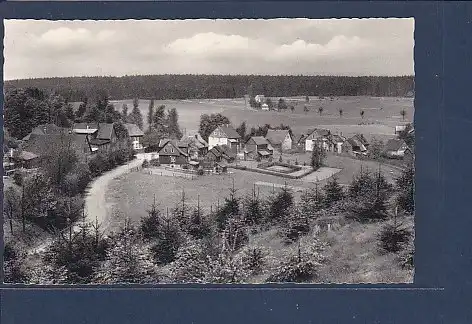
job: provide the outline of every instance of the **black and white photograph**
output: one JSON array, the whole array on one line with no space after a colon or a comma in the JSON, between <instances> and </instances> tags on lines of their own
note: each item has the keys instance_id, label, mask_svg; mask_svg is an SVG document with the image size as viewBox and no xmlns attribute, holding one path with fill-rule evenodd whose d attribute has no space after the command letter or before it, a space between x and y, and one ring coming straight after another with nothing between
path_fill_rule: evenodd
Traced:
<instances>
[{"instance_id":1,"label":"black and white photograph","mask_svg":"<svg viewBox=\"0 0 472 324\"><path fill-rule=\"evenodd\" d=\"M114 20L4 20L3 195L4 283L9 284L50 285L81 284L243 284L291 283L306 284L414 283L415 228L414 18L314 19L274 19Z\"/></svg>"}]
</instances>

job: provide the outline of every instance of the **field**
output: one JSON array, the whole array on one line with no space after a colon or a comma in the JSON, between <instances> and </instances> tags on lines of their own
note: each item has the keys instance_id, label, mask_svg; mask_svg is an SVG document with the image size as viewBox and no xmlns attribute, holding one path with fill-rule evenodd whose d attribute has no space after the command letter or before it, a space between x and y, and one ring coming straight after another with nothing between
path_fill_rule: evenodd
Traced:
<instances>
[{"instance_id":1,"label":"field","mask_svg":"<svg viewBox=\"0 0 472 324\"><path fill-rule=\"evenodd\" d=\"M168 108L176 108L179 113L179 122L182 129L188 132L194 132L198 130L200 114L221 113L228 117L234 125L238 125L245 120L249 126L256 126L268 123L274 125L284 124L289 125L295 133L300 133L315 127L327 128L334 132L342 133L347 136L359 132L364 134L368 137L375 136L381 139L389 138L394 136L394 126L412 121L414 116L413 98L373 97L340 97L321 99L312 96L307 104L301 96L300 97L286 98L287 102L294 105L295 109L293 113L289 110L281 112L255 110L246 105L243 98L229 99L161 100L155 102L155 106L164 105ZM121 101L112 101L116 109L121 110L123 104L127 104L129 112L132 108L132 100L123 100ZM139 107L144 117L148 114L149 100L139 100ZM400 112L403 108L407 113L403 121ZM318 112L318 107L324 107L321 116ZM343 109L343 116L339 117L339 109ZM360 110L364 110L364 119L360 115ZM309 108L309 112L304 112L305 105ZM143 126L147 130L146 118ZM273 102L277 102L278 98L273 98Z\"/></svg>"},{"instance_id":2,"label":"field","mask_svg":"<svg viewBox=\"0 0 472 324\"><path fill-rule=\"evenodd\" d=\"M305 189L315 187L316 179L309 176L299 179L288 179L276 176L234 169L229 169L229 173L225 175L210 175L188 179L182 177L162 176L158 173L150 175L148 171L130 172L110 181L106 194L106 199L109 216L114 220L112 226L118 226L127 217L134 221L138 221L141 217L145 216L155 196L161 211L175 207L180 201L184 190L187 204L197 206L198 195L200 199L200 206L207 211L216 208L218 203L221 205L233 184L239 197L250 194L256 183L256 189L262 197L268 196L275 190L286 184L295 188L295 198L299 199L301 192ZM345 185L350 183L354 174L358 173L363 167L375 172L378 168L378 164L370 161L361 161L350 158L333 155L328 155L326 164L341 170L335 174L339 182ZM399 174L399 170L384 166L380 169L389 182L393 182L395 178ZM308 158L307 154L298 154L299 160L303 162L303 158ZM321 187L329 180L325 179L318 182Z\"/></svg>"}]
</instances>

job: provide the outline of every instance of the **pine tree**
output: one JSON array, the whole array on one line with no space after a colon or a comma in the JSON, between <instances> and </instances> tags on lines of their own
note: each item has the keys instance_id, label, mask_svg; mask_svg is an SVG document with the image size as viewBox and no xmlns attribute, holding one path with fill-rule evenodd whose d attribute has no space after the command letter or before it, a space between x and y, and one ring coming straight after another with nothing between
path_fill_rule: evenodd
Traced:
<instances>
[{"instance_id":1,"label":"pine tree","mask_svg":"<svg viewBox=\"0 0 472 324\"><path fill-rule=\"evenodd\" d=\"M121 114L122 120L125 124L126 123L128 119L128 106L127 104L123 104L122 106L122 110Z\"/></svg>"},{"instance_id":2,"label":"pine tree","mask_svg":"<svg viewBox=\"0 0 472 324\"><path fill-rule=\"evenodd\" d=\"M154 199L153 203L148 211L148 215L146 217L142 217L140 222L140 231L144 239L149 240L154 239L159 237L161 228L161 214L156 203L155 197L154 195Z\"/></svg>"},{"instance_id":3,"label":"pine tree","mask_svg":"<svg viewBox=\"0 0 472 324\"><path fill-rule=\"evenodd\" d=\"M150 249L153 255L155 263L160 264L167 264L175 260L176 255L179 248L182 242L182 234L178 225L175 221L168 217L163 219L161 227L160 233L156 243Z\"/></svg>"},{"instance_id":4,"label":"pine tree","mask_svg":"<svg viewBox=\"0 0 472 324\"><path fill-rule=\"evenodd\" d=\"M339 184L336 177L337 176L333 176L327 183L324 188L325 195L324 197L324 201L327 206L331 206L332 204L337 202L343 199L344 197L344 193L342 188Z\"/></svg>"},{"instance_id":5,"label":"pine tree","mask_svg":"<svg viewBox=\"0 0 472 324\"><path fill-rule=\"evenodd\" d=\"M141 129L143 129L143 118L141 112L139 108L139 103L138 99L134 99L133 104L133 109L130 115L129 116L130 122L135 124Z\"/></svg>"},{"instance_id":6,"label":"pine tree","mask_svg":"<svg viewBox=\"0 0 472 324\"><path fill-rule=\"evenodd\" d=\"M234 218L240 215L240 201L236 194L237 190L234 187L234 179L232 188L230 188L230 192L229 197L225 197L225 202L222 208L217 211L217 217L216 221L217 223L218 229L222 230L226 228L227 223L230 218Z\"/></svg>"},{"instance_id":7,"label":"pine tree","mask_svg":"<svg viewBox=\"0 0 472 324\"><path fill-rule=\"evenodd\" d=\"M323 164L326 157L326 153L324 149L321 147L321 143L315 142L314 141L313 146L312 153L310 163L313 169L317 169L321 167Z\"/></svg>"},{"instance_id":8,"label":"pine tree","mask_svg":"<svg viewBox=\"0 0 472 324\"><path fill-rule=\"evenodd\" d=\"M257 195L255 188L255 184L251 194L251 195L246 198L244 202L245 210L245 220L248 225L256 225L261 223L263 219L264 215L263 207L260 199L258 193Z\"/></svg>"},{"instance_id":9,"label":"pine tree","mask_svg":"<svg viewBox=\"0 0 472 324\"><path fill-rule=\"evenodd\" d=\"M414 214L414 177L415 171L413 166L409 166L408 168L403 171L401 175L396 181L396 186L398 194L396 198L396 201L400 209L410 214Z\"/></svg>"},{"instance_id":10,"label":"pine tree","mask_svg":"<svg viewBox=\"0 0 472 324\"><path fill-rule=\"evenodd\" d=\"M289 187L285 184L280 192L273 197L269 210L269 216L271 221L285 220L289 217L291 209L294 204L293 194Z\"/></svg>"},{"instance_id":11,"label":"pine tree","mask_svg":"<svg viewBox=\"0 0 472 324\"><path fill-rule=\"evenodd\" d=\"M149 104L148 111L147 119L148 127L150 130L153 126L154 112L154 99L151 99Z\"/></svg>"},{"instance_id":12,"label":"pine tree","mask_svg":"<svg viewBox=\"0 0 472 324\"><path fill-rule=\"evenodd\" d=\"M309 218L315 218L318 212L323 209L324 203L324 198L322 193L319 189L317 183L314 188L309 189L302 193L301 198L299 209L300 213L305 216Z\"/></svg>"},{"instance_id":13,"label":"pine tree","mask_svg":"<svg viewBox=\"0 0 472 324\"><path fill-rule=\"evenodd\" d=\"M173 108L168 111L168 128L167 130L170 137L173 138L180 140L181 139L183 135L180 129L180 127L178 121L178 113L176 109L177 108Z\"/></svg>"}]
</instances>

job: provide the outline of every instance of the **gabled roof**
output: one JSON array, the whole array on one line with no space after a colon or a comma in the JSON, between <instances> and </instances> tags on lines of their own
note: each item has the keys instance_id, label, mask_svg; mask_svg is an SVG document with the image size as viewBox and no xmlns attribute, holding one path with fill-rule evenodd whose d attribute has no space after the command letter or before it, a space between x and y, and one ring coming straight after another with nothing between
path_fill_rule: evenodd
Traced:
<instances>
[{"instance_id":1,"label":"gabled roof","mask_svg":"<svg viewBox=\"0 0 472 324\"><path fill-rule=\"evenodd\" d=\"M40 156L47 156L49 152L58 151L62 150L68 147L74 151L75 151L78 157L83 156L85 150L89 151L90 149L87 139L87 136L79 135L74 133L70 134L58 134L42 135L32 134L27 142L24 142L21 147L23 151L28 151Z\"/></svg>"},{"instance_id":2,"label":"gabled roof","mask_svg":"<svg viewBox=\"0 0 472 324\"><path fill-rule=\"evenodd\" d=\"M241 137L234 128L229 125L221 125L217 127L212 133L217 130L218 130L224 134L226 138L233 139L237 139L241 138Z\"/></svg>"},{"instance_id":3,"label":"gabled roof","mask_svg":"<svg viewBox=\"0 0 472 324\"><path fill-rule=\"evenodd\" d=\"M34 159L39 157L38 155L28 151L20 151L18 155L14 155L14 159L17 159L26 161Z\"/></svg>"},{"instance_id":4,"label":"gabled roof","mask_svg":"<svg viewBox=\"0 0 472 324\"><path fill-rule=\"evenodd\" d=\"M99 126L98 133L96 138L103 140L109 140L112 138L113 128L113 124L111 123L101 123L97 126Z\"/></svg>"},{"instance_id":5,"label":"gabled roof","mask_svg":"<svg viewBox=\"0 0 472 324\"><path fill-rule=\"evenodd\" d=\"M124 125L128 132L128 135L131 137L137 137L144 136L144 132L135 124L129 123L124 124Z\"/></svg>"},{"instance_id":6,"label":"gabled roof","mask_svg":"<svg viewBox=\"0 0 472 324\"><path fill-rule=\"evenodd\" d=\"M218 146L214 146L207 154L212 154L216 156L217 157L222 157L226 159L233 159L237 156L236 155L235 153L231 151L229 147L225 145L216 145Z\"/></svg>"},{"instance_id":7,"label":"gabled roof","mask_svg":"<svg viewBox=\"0 0 472 324\"><path fill-rule=\"evenodd\" d=\"M31 134L41 135L52 134L59 134L68 132L69 129L67 128L60 127L54 124L41 124L43 125L39 125L32 129L31 133L29 134L22 139L23 141L27 141L30 137Z\"/></svg>"},{"instance_id":8,"label":"gabled roof","mask_svg":"<svg viewBox=\"0 0 472 324\"><path fill-rule=\"evenodd\" d=\"M157 152L161 155L172 155L179 154L183 155L187 157L189 155L181 149L178 144L178 141L175 140L165 139L164 140L160 140L159 147ZM167 145L170 145L174 147L175 148L175 152L174 153L170 152L166 152L162 151ZM161 145L162 143L162 147Z\"/></svg>"},{"instance_id":9,"label":"gabled roof","mask_svg":"<svg viewBox=\"0 0 472 324\"><path fill-rule=\"evenodd\" d=\"M96 123L76 123L73 125L73 129L98 129L98 124Z\"/></svg>"},{"instance_id":10,"label":"gabled roof","mask_svg":"<svg viewBox=\"0 0 472 324\"><path fill-rule=\"evenodd\" d=\"M343 143L345 140L346 139L341 136L336 134L332 134L329 136L329 140L334 143Z\"/></svg>"},{"instance_id":11,"label":"gabled roof","mask_svg":"<svg viewBox=\"0 0 472 324\"><path fill-rule=\"evenodd\" d=\"M406 144L404 140L396 139L391 139L386 143L385 150L386 151L398 151L403 145L407 145Z\"/></svg>"},{"instance_id":12,"label":"gabled roof","mask_svg":"<svg viewBox=\"0 0 472 324\"><path fill-rule=\"evenodd\" d=\"M364 134L356 134L351 138L353 139L364 145L368 145L368 142L363 135Z\"/></svg>"},{"instance_id":13,"label":"gabled roof","mask_svg":"<svg viewBox=\"0 0 472 324\"><path fill-rule=\"evenodd\" d=\"M316 139L322 137L327 137L330 135L330 131L326 129L315 129L311 131L307 137L306 140L311 140Z\"/></svg>"},{"instance_id":14,"label":"gabled roof","mask_svg":"<svg viewBox=\"0 0 472 324\"><path fill-rule=\"evenodd\" d=\"M267 132L266 136L265 138L273 145L277 145L282 144L288 133L291 137L289 130L277 130L269 129Z\"/></svg>"},{"instance_id":15,"label":"gabled roof","mask_svg":"<svg viewBox=\"0 0 472 324\"><path fill-rule=\"evenodd\" d=\"M261 136L253 136L245 143L252 141L257 145L268 145L269 143L267 139Z\"/></svg>"}]
</instances>

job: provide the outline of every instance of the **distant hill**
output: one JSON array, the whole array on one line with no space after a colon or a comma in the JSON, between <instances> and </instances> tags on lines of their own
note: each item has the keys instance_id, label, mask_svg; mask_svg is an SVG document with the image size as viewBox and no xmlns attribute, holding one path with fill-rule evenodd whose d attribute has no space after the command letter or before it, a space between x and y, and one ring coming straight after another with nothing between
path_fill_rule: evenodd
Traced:
<instances>
[{"instance_id":1,"label":"distant hill","mask_svg":"<svg viewBox=\"0 0 472 324\"><path fill-rule=\"evenodd\" d=\"M159 99L230 98L238 98L248 94L256 95L261 94L271 97L286 96L359 96L388 97L406 97L414 93L414 76L387 77L379 76L352 77L340 76L273 76L251 75L144 75L142 76L105 77L68 77L28 79L5 81L4 86L6 91L13 88L35 87L49 91L54 91L62 95L70 101L81 101L85 98L91 99L100 95L106 94L113 100L119 100L135 98L148 99L152 98Z\"/></svg>"}]
</instances>

